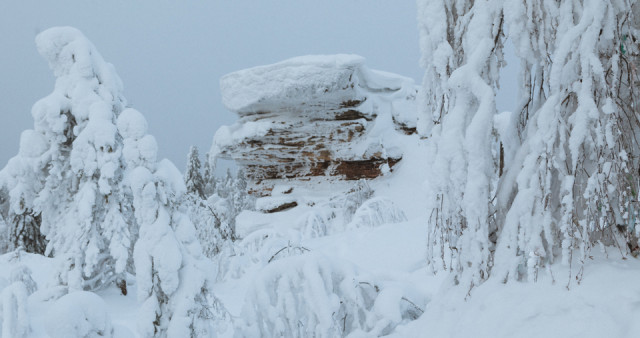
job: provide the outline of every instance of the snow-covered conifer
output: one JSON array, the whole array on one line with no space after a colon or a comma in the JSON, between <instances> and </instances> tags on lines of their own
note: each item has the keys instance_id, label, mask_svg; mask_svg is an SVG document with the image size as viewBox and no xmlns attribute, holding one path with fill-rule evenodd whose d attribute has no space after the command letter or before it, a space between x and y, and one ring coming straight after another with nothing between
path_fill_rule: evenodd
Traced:
<instances>
[{"instance_id":1,"label":"snow-covered conifer","mask_svg":"<svg viewBox=\"0 0 640 338\"><path fill-rule=\"evenodd\" d=\"M204 257L196 233L185 206L179 203L187 192L182 176L174 165L167 160L156 161L157 145L153 136L146 134L146 120L137 110L125 109L118 118L118 129L124 140L124 153L127 166L125 181L131 187L136 220L140 227L134 253L138 293L139 299L142 303L139 313L139 328L142 336L175 337L203 337L215 335L210 318L210 309L214 304L208 272L207 262Z\"/></svg>"},{"instance_id":2,"label":"snow-covered conifer","mask_svg":"<svg viewBox=\"0 0 640 338\"><path fill-rule=\"evenodd\" d=\"M125 106L121 82L111 64L105 62L92 44L78 30L68 27L57 27L42 32L36 38L38 51L48 62L56 77L55 90L33 106L34 129L25 131L22 135L19 154L10 161L3 171L3 180L10 192L10 206L15 233L27 231L31 238L37 235L34 230L37 219L41 220L40 230L49 241L46 253L63 258L67 265L60 273L60 281L75 289L94 289L108 284L124 274L130 260L132 241L130 213L127 209L125 191L120 185L123 165L121 158L122 141L115 126L115 119Z\"/></svg>"},{"instance_id":3,"label":"snow-covered conifer","mask_svg":"<svg viewBox=\"0 0 640 338\"><path fill-rule=\"evenodd\" d=\"M234 212L237 216L242 210L248 209L249 205L250 198L247 192L247 184L246 177L243 170L239 169L237 173L233 184L232 195L233 200Z\"/></svg>"},{"instance_id":4,"label":"snow-covered conifer","mask_svg":"<svg viewBox=\"0 0 640 338\"><path fill-rule=\"evenodd\" d=\"M246 177L241 169L237 171L235 178L230 169L228 169L224 178L216 186L216 193L210 199L210 207L219 219L220 223L220 231L223 237L235 240L235 231L236 217L244 210L251 209L253 200L248 194Z\"/></svg>"},{"instance_id":5,"label":"snow-covered conifer","mask_svg":"<svg viewBox=\"0 0 640 338\"><path fill-rule=\"evenodd\" d=\"M202 176L201 171L201 161L200 163L198 148L192 145L189 152L185 175L184 179L186 184L187 192L195 195L201 198L205 198L205 183Z\"/></svg>"},{"instance_id":6,"label":"snow-covered conifer","mask_svg":"<svg viewBox=\"0 0 640 338\"><path fill-rule=\"evenodd\" d=\"M216 189L216 179L214 173L214 166L211 161L209 153L206 153L206 160L204 164L204 171L203 175L204 187L204 194L206 198L208 198L215 193Z\"/></svg>"},{"instance_id":7,"label":"snow-covered conifer","mask_svg":"<svg viewBox=\"0 0 640 338\"><path fill-rule=\"evenodd\" d=\"M233 187L234 178L232 174L230 169L227 169L225 176L225 177L221 179L220 183L216 185L216 194L221 197L224 198L228 198L231 194Z\"/></svg>"},{"instance_id":8,"label":"snow-covered conifer","mask_svg":"<svg viewBox=\"0 0 640 338\"><path fill-rule=\"evenodd\" d=\"M235 233L236 217L244 210L251 210L254 208L255 198L248 194L248 183L243 170L239 169L236 174L235 180L234 180L229 198L233 209L232 215L228 221L232 228L233 236L235 239Z\"/></svg>"}]
</instances>

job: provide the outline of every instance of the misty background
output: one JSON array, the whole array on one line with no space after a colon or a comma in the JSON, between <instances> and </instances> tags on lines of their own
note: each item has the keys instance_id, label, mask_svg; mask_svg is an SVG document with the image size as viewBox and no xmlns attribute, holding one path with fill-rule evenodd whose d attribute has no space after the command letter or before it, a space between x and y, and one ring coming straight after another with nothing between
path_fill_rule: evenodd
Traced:
<instances>
[{"instance_id":1,"label":"misty background","mask_svg":"<svg viewBox=\"0 0 640 338\"><path fill-rule=\"evenodd\" d=\"M140 111L148 120L149 132L158 140L159 156L169 158L183 171L190 145L198 146L202 155L209 151L215 131L222 125L232 124L237 117L222 106L219 88L219 77L237 70L276 62L295 56L315 54L354 53L366 58L368 67L414 78L420 85L423 72L418 66L419 50L415 0L355 0L187 1L147 0L126 1L68 0L47 1L21 0L0 2L0 115L0 168L18 152L20 132L33 127L31 108L36 101L52 92L55 81L46 61L38 55L34 41L36 34L52 26L72 26L78 28L92 41L106 61L114 65L124 84L124 94L130 106ZM513 86L503 80L503 89L498 100L498 110L510 109L514 100ZM514 78L513 61L504 72L507 82Z\"/></svg>"}]
</instances>

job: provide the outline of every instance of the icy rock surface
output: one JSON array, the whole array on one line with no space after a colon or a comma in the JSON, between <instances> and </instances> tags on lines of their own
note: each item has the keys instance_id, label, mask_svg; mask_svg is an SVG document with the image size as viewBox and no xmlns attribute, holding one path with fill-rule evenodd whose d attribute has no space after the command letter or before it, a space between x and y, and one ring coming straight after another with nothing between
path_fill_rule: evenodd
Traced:
<instances>
[{"instance_id":1,"label":"icy rock surface","mask_svg":"<svg viewBox=\"0 0 640 338\"><path fill-rule=\"evenodd\" d=\"M400 133L413 134L416 123L416 87L411 79L397 75L368 69L364 64L364 58L354 55L320 55L298 57L270 65L252 68L228 74L221 79L221 89L224 103L228 109L238 114L240 120L232 126L223 126L215 133L211 156L232 159L245 168L248 178L255 180L317 176L335 176L349 180L377 177L390 170L403 157L394 135Z\"/></svg>"}]
</instances>

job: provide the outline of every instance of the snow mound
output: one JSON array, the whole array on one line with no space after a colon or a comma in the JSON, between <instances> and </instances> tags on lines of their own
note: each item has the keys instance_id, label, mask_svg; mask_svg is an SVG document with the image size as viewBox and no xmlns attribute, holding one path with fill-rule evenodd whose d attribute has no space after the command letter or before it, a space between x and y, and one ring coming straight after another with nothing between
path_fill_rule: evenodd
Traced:
<instances>
[{"instance_id":1,"label":"snow mound","mask_svg":"<svg viewBox=\"0 0 640 338\"><path fill-rule=\"evenodd\" d=\"M48 334L53 338L76 337L112 337L113 331L110 317L107 312L107 308L106 304L102 298L92 292L78 291L64 296L57 300L55 306L56 311L52 312L49 318L47 329Z\"/></svg>"}]
</instances>

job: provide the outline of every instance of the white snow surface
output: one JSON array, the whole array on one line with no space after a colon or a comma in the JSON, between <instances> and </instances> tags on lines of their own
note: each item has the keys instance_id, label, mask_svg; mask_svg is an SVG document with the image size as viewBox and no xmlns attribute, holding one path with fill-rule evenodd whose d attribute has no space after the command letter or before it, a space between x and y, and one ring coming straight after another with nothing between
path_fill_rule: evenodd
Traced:
<instances>
[{"instance_id":1,"label":"white snow surface","mask_svg":"<svg viewBox=\"0 0 640 338\"><path fill-rule=\"evenodd\" d=\"M342 198L354 184L349 182L332 182L326 178L304 182L282 182L278 185L293 190L289 195L298 201L298 207L274 214L244 211L237 219L240 237L233 252L215 262L219 279L212 290L235 319L221 336L253 334L270 325L292 328L291 322L276 322L285 319L286 304L294 306L297 315L309 314L303 321L312 324L317 317L317 336L327 336L340 330L341 319L331 315L335 310L342 314L353 314L353 308L363 307L361 322L348 322L351 328L350 337L366 337L388 334L393 337L433 336L438 337L553 337L568 336L591 337L636 337L640 332L636 319L640 314L640 283L640 262L633 258L621 260L614 250L596 254L585 265L585 271L581 284L567 280L567 268L558 263L551 266L551 274L541 274L537 282L510 282L506 284L490 279L467 295L468 289L454 286L446 273L430 274L426 265L426 191L421 182L426 179L423 168L430 161L423 156L428 143L417 136L399 135L405 155L392 174L369 182L376 195L358 211L363 214L374 202L389 201L404 214L406 220L396 218L392 223L377 222L361 227L346 227L351 222L356 222L357 216L351 218L338 214L345 204ZM53 316L62 316L69 311L56 306L66 291L54 287L52 269L55 259L29 254L17 255L10 253L0 256L0 280L10 280L11 267L22 263L30 268L39 290L28 297L28 309L31 320L30 337L51 337L47 325ZM106 303L94 310L92 322L103 323L110 317L115 337L138 337L136 289L132 284L126 297L113 287L96 294ZM307 231L304 220L311 218L325 220L330 228L324 233ZM84 315L81 303L74 312ZM371 291L369 285L377 285L379 292ZM76 319L60 319L60 325ZM337 299L349 301L343 307ZM370 304L362 296L373 297ZM337 284L328 283L331 275ZM412 321L414 313L422 316Z\"/></svg>"},{"instance_id":2,"label":"white snow surface","mask_svg":"<svg viewBox=\"0 0 640 338\"><path fill-rule=\"evenodd\" d=\"M50 316L47 325L47 331L52 338L77 337L112 337L113 331L110 317L106 310L107 310L106 304L102 298L94 293L82 291L78 291L66 295L57 300L54 305L56 310Z\"/></svg>"},{"instance_id":3,"label":"white snow surface","mask_svg":"<svg viewBox=\"0 0 640 338\"><path fill-rule=\"evenodd\" d=\"M640 262L633 258L621 260L614 250L596 254L585 265L582 283L567 280L568 269L559 263L552 265L549 273L541 273L537 282L510 282L506 284L491 279L468 293L468 289L454 286L446 273L430 274L426 265L426 188L420 183L426 180L424 168L430 159L423 157L429 141L398 134L398 143L403 145L403 159L390 174L370 182L375 196L362 204L352 216L342 214L352 182L336 182L322 178L305 182L283 181L277 184L276 196L296 199L298 206L280 213L269 214L245 211L237 218L239 238L232 253L225 253L215 262L218 276L213 291L235 320L227 323L225 337L260 334L267 336L262 329L292 329L292 323L285 321L287 314L300 316L305 324L317 323L316 330L298 331L293 337L315 333L319 336L340 335L342 320L332 313L346 314L350 337L366 337L388 334L392 337L416 337L428 335L438 337L555 337L568 336L591 337L636 337L640 332L636 319L640 314ZM31 326L30 337L51 337L47 323L55 316L64 316L69 310L57 307L66 291L55 287L51 267L56 260L35 255L10 253L0 257L0 280L10 280L11 267L22 263L30 268L39 289L27 298ZM136 287L132 284L126 297L113 287L96 294L106 303L91 311L91 323L106 324L110 317L114 337L138 337ZM390 211L380 216L371 217L371 206L376 203L392 203L393 207L377 208L379 212ZM356 308L362 308L361 321L351 321ZM361 218L375 221L363 226L351 226ZM59 319L59 324L74 323L76 318ZM86 315L80 301L74 313ZM310 219L316 223L315 232L308 229ZM317 225L323 222L327 228L322 231ZM291 193L282 195L291 188Z\"/></svg>"}]
</instances>

